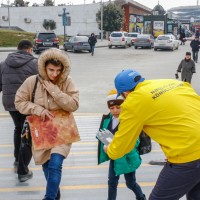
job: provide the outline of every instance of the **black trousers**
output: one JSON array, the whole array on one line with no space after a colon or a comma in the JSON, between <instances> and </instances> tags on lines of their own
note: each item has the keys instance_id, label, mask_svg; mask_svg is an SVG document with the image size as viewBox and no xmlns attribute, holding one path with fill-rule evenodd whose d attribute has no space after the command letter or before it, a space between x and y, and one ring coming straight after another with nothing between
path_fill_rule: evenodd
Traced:
<instances>
[{"instance_id":1,"label":"black trousers","mask_svg":"<svg viewBox=\"0 0 200 200\"><path fill-rule=\"evenodd\" d=\"M17 111L9 111L10 114L13 120L15 126L14 133L14 153L15 161L19 161L17 173L23 175L27 174L29 170L28 169L28 165L30 162L32 156L31 147L30 145L30 147L22 145L21 144L21 135L23 127L24 122L26 118L26 115L24 115Z\"/></svg>"},{"instance_id":2,"label":"black trousers","mask_svg":"<svg viewBox=\"0 0 200 200\"><path fill-rule=\"evenodd\" d=\"M185 195L186 195L187 200L200 200L200 160L190 162L181 164L175 164L167 162L163 169L162 170L159 176L155 186L149 198L149 200L178 200Z\"/></svg>"}]
</instances>

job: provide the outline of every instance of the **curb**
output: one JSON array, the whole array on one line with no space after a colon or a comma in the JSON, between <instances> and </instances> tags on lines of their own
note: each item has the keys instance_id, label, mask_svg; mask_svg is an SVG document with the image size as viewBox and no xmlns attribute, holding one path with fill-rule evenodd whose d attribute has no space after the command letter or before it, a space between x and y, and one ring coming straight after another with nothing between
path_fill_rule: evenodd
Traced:
<instances>
[{"instance_id":1,"label":"curb","mask_svg":"<svg viewBox=\"0 0 200 200\"><path fill-rule=\"evenodd\" d=\"M14 47L13 48L11 47L6 48L8 47L3 48L5 47L0 47L0 52L13 52L18 50ZM98 45L94 47L97 48L107 47L109 45L100 45L98 46ZM60 50L65 50L62 48L60 48Z\"/></svg>"}]
</instances>

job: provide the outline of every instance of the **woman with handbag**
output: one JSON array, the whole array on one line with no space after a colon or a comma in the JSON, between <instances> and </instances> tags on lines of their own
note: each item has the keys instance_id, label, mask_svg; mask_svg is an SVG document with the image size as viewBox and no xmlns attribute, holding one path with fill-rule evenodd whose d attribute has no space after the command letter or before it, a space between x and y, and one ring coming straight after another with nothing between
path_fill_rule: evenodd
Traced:
<instances>
[{"instance_id":1,"label":"woman with handbag","mask_svg":"<svg viewBox=\"0 0 200 200\"><path fill-rule=\"evenodd\" d=\"M54 200L60 199L59 185L61 180L63 160L67 157L70 151L72 142L76 142L80 139L78 133L72 137L63 143L56 144L56 140L59 140L58 135L62 136L58 127L53 127L53 122L56 117L55 112L59 111L72 113L77 110L79 106L79 93L74 84L71 77L69 76L70 70L70 63L68 55L61 50L52 48L45 51L38 57L38 64L39 78L35 92L35 97L34 104L31 100L32 93L36 79L35 75L28 78L21 86L16 93L15 102L16 108L22 113L26 115L32 115L40 118L40 122L35 123L41 123L42 128L46 130L45 135L55 146L49 147L45 146L45 142L40 143L40 148L36 148L38 144L33 142L32 151L34 159L36 164L42 165L45 177L47 182L44 200ZM38 137L38 132L35 132L37 139L40 135L40 129ZM31 130L32 140L33 141L33 133ZM62 126L67 126L70 124L65 124ZM43 125L45 121L48 124ZM75 121L73 121L74 125Z\"/></svg>"}]
</instances>

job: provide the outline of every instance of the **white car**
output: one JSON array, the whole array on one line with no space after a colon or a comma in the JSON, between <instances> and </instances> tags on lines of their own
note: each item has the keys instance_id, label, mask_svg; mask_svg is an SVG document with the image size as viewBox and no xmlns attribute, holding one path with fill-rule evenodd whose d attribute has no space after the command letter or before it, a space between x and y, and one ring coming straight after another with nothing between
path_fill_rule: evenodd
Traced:
<instances>
[{"instance_id":1,"label":"white car","mask_svg":"<svg viewBox=\"0 0 200 200\"><path fill-rule=\"evenodd\" d=\"M132 45L134 45L135 41L139 34L140 36L140 33L136 32L129 32L128 35L128 37L132 37L131 38Z\"/></svg>"},{"instance_id":2,"label":"white car","mask_svg":"<svg viewBox=\"0 0 200 200\"><path fill-rule=\"evenodd\" d=\"M132 38L128 37L128 33L123 31L115 31L111 33L108 39L108 47L111 48L112 48L112 46L118 47L122 47L127 48L127 46L131 47L132 43L131 44L131 39Z\"/></svg>"},{"instance_id":3,"label":"white car","mask_svg":"<svg viewBox=\"0 0 200 200\"><path fill-rule=\"evenodd\" d=\"M171 34L167 34L165 35L159 35L155 41L154 42L154 50L157 51L157 49L168 49L173 51L174 50L179 48L179 42L175 37L175 36Z\"/></svg>"}]
</instances>

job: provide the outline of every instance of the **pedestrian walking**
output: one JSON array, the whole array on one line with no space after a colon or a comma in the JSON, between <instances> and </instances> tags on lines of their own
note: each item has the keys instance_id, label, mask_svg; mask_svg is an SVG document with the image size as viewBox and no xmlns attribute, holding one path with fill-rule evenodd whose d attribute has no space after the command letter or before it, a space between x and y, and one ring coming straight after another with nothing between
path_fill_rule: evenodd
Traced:
<instances>
[{"instance_id":1,"label":"pedestrian walking","mask_svg":"<svg viewBox=\"0 0 200 200\"><path fill-rule=\"evenodd\" d=\"M97 40L94 33L92 33L88 40L89 45L90 43L91 53L92 57L94 55L94 51L95 45L97 41Z\"/></svg>"},{"instance_id":2,"label":"pedestrian walking","mask_svg":"<svg viewBox=\"0 0 200 200\"><path fill-rule=\"evenodd\" d=\"M192 49L192 54L194 62L196 62L197 64L198 60L198 56L200 45L199 37L195 36L195 39L191 41L190 45Z\"/></svg>"},{"instance_id":3,"label":"pedestrian walking","mask_svg":"<svg viewBox=\"0 0 200 200\"><path fill-rule=\"evenodd\" d=\"M199 39L200 34L198 28L195 33L195 37L197 37Z\"/></svg>"},{"instance_id":4,"label":"pedestrian walking","mask_svg":"<svg viewBox=\"0 0 200 200\"><path fill-rule=\"evenodd\" d=\"M32 54L32 50L33 46L30 40L21 40L18 44L16 52L8 54L7 58L2 62L0 64L0 90L3 96L3 105L5 110L8 111L13 121L15 127L14 130L14 164L15 170L18 174L18 177L21 182L21 180L25 181L31 178L33 174L28 168L28 163L24 162L24 159L22 158L22 154L20 146L21 146L21 136L22 130L26 115L20 113L15 107L14 102L16 92L23 82L30 76L38 73L37 66L37 60ZM27 152L23 152L26 157Z\"/></svg>"},{"instance_id":5,"label":"pedestrian walking","mask_svg":"<svg viewBox=\"0 0 200 200\"><path fill-rule=\"evenodd\" d=\"M181 45L185 45L186 38L184 37L186 37L185 34L185 30L183 28L180 33L180 36L179 40L181 41Z\"/></svg>"},{"instance_id":6,"label":"pedestrian walking","mask_svg":"<svg viewBox=\"0 0 200 200\"><path fill-rule=\"evenodd\" d=\"M121 112L119 118L120 123L117 131L109 146L104 148L110 159L116 160L131 151L136 142L138 137L142 130L160 145L167 159L167 162L161 171L155 186L150 195L149 200L177 200L186 195L188 200L200 200L200 194L200 136L199 132L200 128L200 98L190 84L173 79L146 80L136 71L130 69L128 70L124 70L115 76L115 86L118 92L118 95L122 95L125 97L125 101L121 106Z\"/></svg>"},{"instance_id":7,"label":"pedestrian walking","mask_svg":"<svg viewBox=\"0 0 200 200\"><path fill-rule=\"evenodd\" d=\"M51 122L56 116L54 116L53 112L65 112L71 113L77 110L79 106L79 93L73 82L72 78L69 76L70 72L70 63L68 55L62 51L58 49L53 48L45 51L39 56L38 60L38 64L39 78L35 92L35 99L33 103L31 100L31 94L33 90L36 80L37 76L32 76L27 79L26 80L17 91L15 101L16 108L22 113L26 115L33 115L40 116L42 121L41 125L44 130L47 130L44 135L48 138L52 138L51 142L59 140L59 137L53 137L53 134L62 134L55 131L60 130L58 126L52 129ZM32 148L34 160L37 165L42 165L43 170L45 178L47 182L46 187L46 192L44 200L56 200L60 199L60 192L59 187L61 179L62 173L62 167L63 161L68 155L70 151L72 142L69 138L74 138L70 135L63 144L53 146L52 148L46 148L45 143L40 143L41 147L40 149L36 149L36 145ZM62 120L62 123L58 125L65 127L65 121ZM46 119L49 124L45 125Z\"/></svg>"},{"instance_id":8,"label":"pedestrian walking","mask_svg":"<svg viewBox=\"0 0 200 200\"><path fill-rule=\"evenodd\" d=\"M99 139L98 144L98 164L100 164L106 161L110 160L109 166L108 179L108 196L107 200L116 200L117 198L117 188L120 175L124 174L124 179L125 177L127 187L134 192L135 195L137 200L146 200L145 196L142 191L141 188L136 181L136 169L140 166L141 162L141 159L139 154L137 148L139 144L139 140L137 140L137 142L134 148L127 154L123 157L116 160L115 161L110 159L104 151L103 148L104 145ZM100 125L100 129L107 129L114 135L115 133L118 129L119 122L118 118L121 110L120 106L123 102L123 98L121 97L117 97L117 91L115 90L111 90L108 95L107 98L107 105L110 112L108 114L104 115L103 116Z\"/></svg>"},{"instance_id":9,"label":"pedestrian walking","mask_svg":"<svg viewBox=\"0 0 200 200\"><path fill-rule=\"evenodd\" d=\"M190 52L186 52L185 58L182 60L181 61L178 67L177 72L177 73L180 72L181 74L181 80L186 82L191 83L191 81L193 73L196 73L195 64L193 60L191 58L191 54Z\"/></svg>"}]
</instances>

